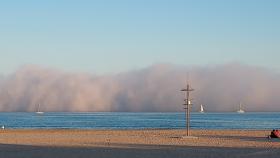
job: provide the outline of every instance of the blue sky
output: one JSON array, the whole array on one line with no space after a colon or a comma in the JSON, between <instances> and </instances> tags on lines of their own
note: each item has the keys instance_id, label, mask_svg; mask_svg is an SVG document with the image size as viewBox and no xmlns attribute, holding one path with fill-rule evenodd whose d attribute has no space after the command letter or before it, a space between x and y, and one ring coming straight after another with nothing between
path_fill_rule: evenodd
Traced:
<instances>
[{"instance_id":1,"label":"blue sky","mask_svg":"<svg viewBox=\"0 0 280 158\"><path fill-rule=\"evenodd\" d=\"M101 0L97 1L83 0L50 0L46 1L30 0L10 0L0 2L0 73L4 74L13 72L22 65L33 64L56 68L68 71L77 71L99 73L107 73L124 71L148 66L157 63L167 63L189 65L197 65L220 64L231 62L240 62L280 70L280 0L195 0L191 1L185 0Z\"/></svg>"}]
</instances>

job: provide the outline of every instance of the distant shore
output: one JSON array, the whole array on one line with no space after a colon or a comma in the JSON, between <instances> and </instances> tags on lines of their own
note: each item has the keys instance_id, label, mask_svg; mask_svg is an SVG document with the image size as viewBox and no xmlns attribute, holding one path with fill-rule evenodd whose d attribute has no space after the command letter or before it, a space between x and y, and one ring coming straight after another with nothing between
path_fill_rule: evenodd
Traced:
<instances>
[{"instance_id":1,"label":"distant shore","mask_svg":"<svg viewBox=\"0 0 280 158\"><path fill-rule=\"evenodd\" d=\"M270 140L266 138L270 131L264 130L192 130L190 134L196 138L183 138L186 134L186 130L20 130L22 129L8 130L0 130L0 157L37 157L43 155L39 157L62 157L123 157L189 157L209 157L213 156L230 158L231 157L277 157L280 152L280 140Z\"/></svg>"}]
</instances>

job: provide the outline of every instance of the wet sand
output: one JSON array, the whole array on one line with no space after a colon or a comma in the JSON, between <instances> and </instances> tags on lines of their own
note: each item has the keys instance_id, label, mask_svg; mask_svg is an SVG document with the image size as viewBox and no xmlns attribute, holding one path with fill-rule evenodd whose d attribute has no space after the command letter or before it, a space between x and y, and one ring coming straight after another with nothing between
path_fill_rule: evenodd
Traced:
<instances>
[{"instance_id":1,"label":"wet sand","mask_svg":"<svg viewBox=\"0 0 280 158\"><path fill-rule=\"evenodd\" d=\"M270 131L258 130L192 130L191 135L197 138L183 138L186 134L186 130L0 130L0 157L10 158L17 157L23 158L26 157L32 158L41 157L45 158L64 157L74 158L91 157L96 157L100 158L104 157L113 158L124 157L143 158L192 157L225 157L229 158L238 157L279 157L280 151L280 139L267 139L266 137Z\"/></svg>"}]
</instances>

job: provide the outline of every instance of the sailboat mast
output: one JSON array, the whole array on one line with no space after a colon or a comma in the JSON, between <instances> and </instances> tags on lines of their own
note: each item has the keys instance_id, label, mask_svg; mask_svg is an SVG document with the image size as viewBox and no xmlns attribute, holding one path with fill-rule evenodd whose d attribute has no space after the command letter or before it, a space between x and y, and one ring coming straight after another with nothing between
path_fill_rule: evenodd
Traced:
<instances>
[{"instance_id":1,"label":"sailboat mast","mask_svg":"<svg viewBox=\"0 0 280 158\"><path fill-rule=\"evenodd\" d=\"M37 112L40 112L40 103L39 103L37 108Z\"/></svg>"}]
</instances>

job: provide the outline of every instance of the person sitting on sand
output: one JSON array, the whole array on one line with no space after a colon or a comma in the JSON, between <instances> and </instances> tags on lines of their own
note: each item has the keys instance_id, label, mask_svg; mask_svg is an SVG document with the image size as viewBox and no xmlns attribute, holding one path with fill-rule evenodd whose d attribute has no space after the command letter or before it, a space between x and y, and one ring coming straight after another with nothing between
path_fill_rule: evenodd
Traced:
<instances>
[{"instance_id":1,"label":"person sitting on sand","mask_svg":"<svg viewBox=\"0 0 280 158\"><path fill-rule=\"evenodd\" d=\"M271 131L271 135L270 133L269 138L280 138L280 134L279 130L272 129L274 130Z\"/></svg>"}]
</instances>

